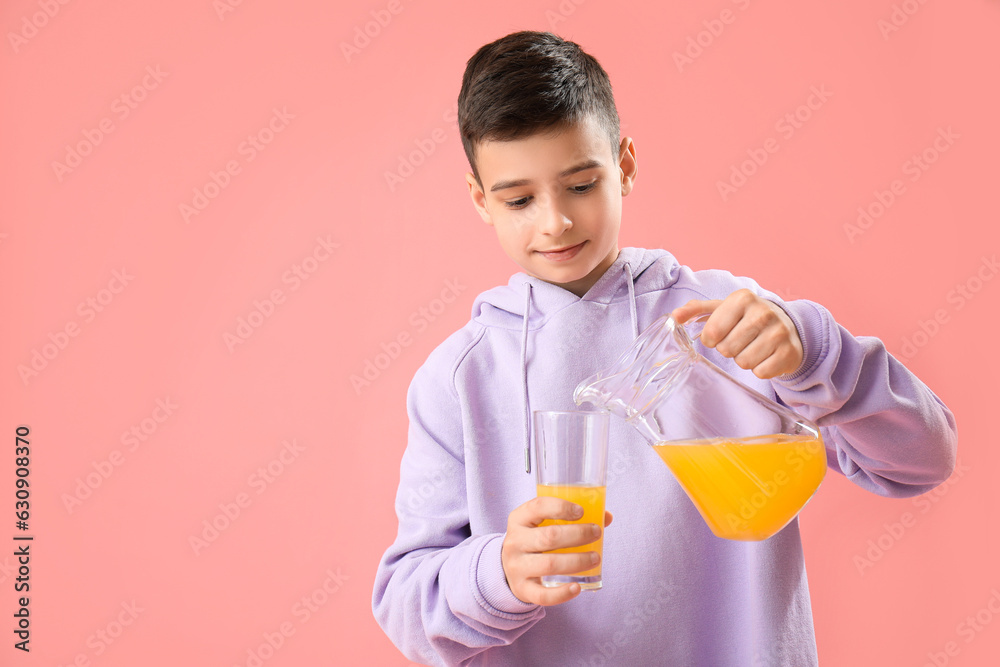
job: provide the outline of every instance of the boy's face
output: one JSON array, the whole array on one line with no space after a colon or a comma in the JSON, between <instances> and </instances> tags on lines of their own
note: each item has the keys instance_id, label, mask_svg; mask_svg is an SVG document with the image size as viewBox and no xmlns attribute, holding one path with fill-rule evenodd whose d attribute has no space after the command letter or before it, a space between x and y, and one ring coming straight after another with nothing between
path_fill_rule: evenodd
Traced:
<instances>
[{"instance_id":1,"label":"boy's face","mask_svg":"<svg viewBox=\"0 0 1000 667\"><path fill-rule=\"evenodd\" d=\"M634 145L629 137L622 139L618 155L612 155L606 133L593 117L589 117L557 134L538 134L522 139L504 142L488 141L478 145L477 163L483 186L481 190L471 171L466 177L473 201L483 220L495 228L501 246L507 255L528 274L583 296L617 258L622 197L631 191L636 172Z\"/></svg>"}]
</instances>

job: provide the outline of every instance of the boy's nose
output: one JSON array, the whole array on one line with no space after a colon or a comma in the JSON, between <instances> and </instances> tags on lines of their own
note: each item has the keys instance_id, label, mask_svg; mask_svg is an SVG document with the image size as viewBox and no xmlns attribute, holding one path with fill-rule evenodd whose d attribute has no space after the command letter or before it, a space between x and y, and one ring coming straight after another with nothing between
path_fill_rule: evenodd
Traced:
<instances>
[{"instance_id":1,"label":"boy's nose","mask_svg":"<svg viewBox=\"0 0 1000 667\"><path fill-rule=\"evenodd\" d=\"M546 206L538 208L539 214L538 229L543 233L553 235L559 235L571 227L573 223L563 212L557 204L551 202Z\"/></svg>"}]
</instances>

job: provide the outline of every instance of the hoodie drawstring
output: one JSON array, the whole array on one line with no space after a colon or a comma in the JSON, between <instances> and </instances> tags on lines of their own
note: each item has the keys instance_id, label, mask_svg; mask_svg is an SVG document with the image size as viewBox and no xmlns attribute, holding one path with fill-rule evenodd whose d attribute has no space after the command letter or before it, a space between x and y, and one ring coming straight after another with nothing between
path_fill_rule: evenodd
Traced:
<instances>
[{"instance_id":1,"label":"hoodie drawstring","mask_svg":"<svg viewBox=\"0 0 1000 667\"><path fill-rule=\"evenodd\" d=\"M639 332L637 318L637 311L634 286L634 280L630 264L626 261L623 267L628 277L627 285L629 294L631 323L635 338L638 338Z\"/></svg>"},{"instance_id":2,"label":"hoodie drawstring","mask_svg":"<svg viewBox=\"0 0 1000 667\"><path fill-rule=\"evenodd\" d=\"M528 399L528 392L526 360L528 326L530 313L531 293L531 283L525 283L526 287L525 296L525 303L521 347L522 386L523 394L524 418L523 422L525 467L526 473L531 473L530 448L530 411Z\"/></svg>"}]
</instances>

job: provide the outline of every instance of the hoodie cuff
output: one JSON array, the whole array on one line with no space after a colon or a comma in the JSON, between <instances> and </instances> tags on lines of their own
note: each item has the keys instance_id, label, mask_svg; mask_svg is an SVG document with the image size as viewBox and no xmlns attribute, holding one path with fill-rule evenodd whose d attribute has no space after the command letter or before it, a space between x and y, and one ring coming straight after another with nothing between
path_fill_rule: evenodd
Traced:
<instances>
[{"instance_id":1,"label":"hoodie cuff","mask_svg":"<svg viewBox=\"0 0 1000 667\"><path fill-rule=\"evenodd\" d=\"M825 355L829 345L825 332L825 324L823 314L817 304L804 300L797 300L792 302L777 303L791 319L797 330L803 349L803 361L798 369L792 373L778 376L772 379L782 384L789 387L802 377L808 375Z\"/></svg>"},{"instance_id":2,"label":"hoodie cuff","mask_svg":"<svg viewBox=\"0 0 1000 667\"><path fill-rule=\"evenodd\" d=\"M502 566L501 551L504 535L502 534L485 543L476 562L474 575L478 591L477 598L487 611L495 615L506 617L513 614L524 614L538 609L540 605L523 602L514 595L507 582Z\"/></svg>"}]
</instances>

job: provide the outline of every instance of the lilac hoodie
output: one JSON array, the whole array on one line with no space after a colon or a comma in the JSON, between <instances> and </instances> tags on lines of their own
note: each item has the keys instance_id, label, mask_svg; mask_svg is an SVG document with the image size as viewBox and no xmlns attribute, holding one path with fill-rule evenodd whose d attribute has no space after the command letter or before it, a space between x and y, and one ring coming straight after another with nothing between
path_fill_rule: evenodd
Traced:
<instances>
[{"instance_id":1,"label":"lilac hoodie","mask_svg":"<svg viewBox=\"0 0 1000 667\"><path fill-rule=\"evenodd\" d=\"M636 430L617 418L611 418L606 507L616 515L604 538L603 589L549 608L518 601L506 584L500 553L509 512L535 496L534 476L524 472L530 410L577 409L571 396L578 382L612 364L638 334L660 316L692 299L720 299L743 287L781 306L794 322L804 345L804 363L795 374L762 381L711 349L698 349L735 378L820 424L830 467L861 487L884 497L921 495L949 477L956 459L956 426L950 410L874 338L851 336L822 306L803 300L785 302L748 279L717 270L693 271L665 251L628 248L583 297L521 273L476 298L471 321L432 352L411 383L407 403L410 425L395 505L399 521L398 536L379 564L374 586L373 611L384 631L409 659L433 665L683 666L816 665L817 658L809 594L797 518L772 538L758 543L715 538L670 472Z\"/></svg>"}]
</instances>

